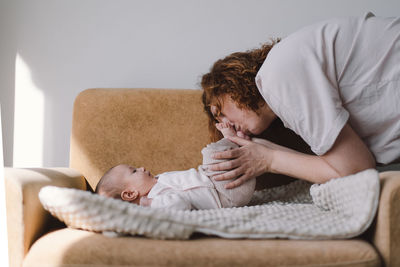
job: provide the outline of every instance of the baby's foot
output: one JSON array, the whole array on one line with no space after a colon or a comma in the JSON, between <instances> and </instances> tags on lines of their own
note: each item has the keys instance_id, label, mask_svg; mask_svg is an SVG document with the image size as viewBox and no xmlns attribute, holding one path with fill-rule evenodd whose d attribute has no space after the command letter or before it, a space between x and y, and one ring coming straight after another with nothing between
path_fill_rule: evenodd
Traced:
<instances>
[{"instance_id":1,"label":"baby's foot","mask_svg":"<svg viewBox=\"0 0 400 267\"><path fill-rule=\"evenodd\" d=\"M216 123L216 128L222 133L224 137L232 137L237 135L236 132L236 131L233 126L226 122L221 122L223 123Z\"/></svg>"}]
</instances>

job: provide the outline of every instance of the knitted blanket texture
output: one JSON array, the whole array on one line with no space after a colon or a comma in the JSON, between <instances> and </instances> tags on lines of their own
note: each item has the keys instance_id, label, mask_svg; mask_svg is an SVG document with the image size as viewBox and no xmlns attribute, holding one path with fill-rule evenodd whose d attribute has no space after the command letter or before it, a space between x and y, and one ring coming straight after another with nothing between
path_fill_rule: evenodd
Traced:
<instances>
[{"instance_id":1,"label":"knitted blanket texture","mask_svg":"<svg viewBox=\"0 0 400 267\"><path fill-rule=\"evenodd\" d=\"M139 235L159 239L187 239L196 232L228 238L278 238L301 239L335 239L350 238L360 235L369 227L375 216L379 199L379 177L377 171L373 169L369 169L356 174L331 180L323 185L311 184L300 180L287 185L255 192L251 201L247 207L184 211L159 209L143 207L116 199L107 198L87 191L51 186L44 186L39 193L39 198L44 208L60 220L66 223L69 227L104 233L114 232L121 235Z\"/></svg>"}]
</instances>

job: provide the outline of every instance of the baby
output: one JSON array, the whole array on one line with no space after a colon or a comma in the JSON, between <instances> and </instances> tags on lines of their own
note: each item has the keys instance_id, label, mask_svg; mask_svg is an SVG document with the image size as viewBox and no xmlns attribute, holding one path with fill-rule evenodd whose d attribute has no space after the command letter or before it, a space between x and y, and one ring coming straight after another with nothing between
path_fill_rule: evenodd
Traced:
<instances>
[{"instance_id":1,"label":"baby","mask_svg":"<svg viewBox=\"0 0 400 267\"><path fill-rule=\"evenodd\" d=\"M148 206L156 208L169 208L182 210L201 209L229 208L243 206L247 205L251 199L254 192L256 180L252 179L238 187L231 189L225 189L225 185L233 180L221 181L216 181L210 177L222 172L213 172L207 170L207 165L222 161L211 158L213 153L219 151L223 151L239 147L225 137L217 142L208 145L202 149L203 159L203 164L199 166L197 170L193 168L185 171L174 171L164 173L154 176L147 170L143 167L137 168L124 164L118 165L107 171L100 180L96 187L95 192L101 195L126 201L143 206ZM235 129L230 125L226 123L217 123L217 129L222 133L224 137L237 135Z\"/></svg>"}]
</instances>

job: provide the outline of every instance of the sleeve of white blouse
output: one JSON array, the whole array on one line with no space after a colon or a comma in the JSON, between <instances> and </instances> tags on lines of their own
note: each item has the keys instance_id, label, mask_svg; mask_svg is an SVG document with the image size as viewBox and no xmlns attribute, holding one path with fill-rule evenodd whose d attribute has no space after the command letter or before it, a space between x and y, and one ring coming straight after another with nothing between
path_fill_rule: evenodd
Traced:
<instances>
[{"instance_id":1,"label":"sleeve of white blouse","mask_svg":"<svg viewBox=\"0 0 400 267\"><path fill-rule=\"evenodd\" d=\"M310 146L314 153L321 155L325 154L332 146L349 117L349 113L343 107L337 84L335 62L333 57L331 44L322 38L311 38L307 32L288 37L279 43L273 48L256 76L256 84L262 96L273 111L283 122L286 127L291 129L303 138Z\"/></svg>"},{"instance_id":2,"label":"sleeve of white blouse","mask_svg":"<svg viewBox=\"0 0 400 267\"><path fill-rule=\"evenodd\" d=\"M152 199L151 206L153 208L161 208L179 210L191 210L192 206L190 202L182 195L178 193L169 193L171 194L167 194L159 195Z\"/></svg>"}]
</instances>

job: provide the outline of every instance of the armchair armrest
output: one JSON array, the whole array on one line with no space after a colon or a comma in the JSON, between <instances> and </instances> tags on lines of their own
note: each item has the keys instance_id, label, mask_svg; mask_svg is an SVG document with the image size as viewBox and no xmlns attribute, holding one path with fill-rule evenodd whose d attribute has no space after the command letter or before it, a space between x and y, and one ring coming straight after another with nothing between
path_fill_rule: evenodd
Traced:
<instances>
[{"instance_id":1,"label":"armchair armrest","mask_svg":"<svg viewBox=\"0 0 400 267\"><path fill-rule=\"evenodd\" d=\"M85 178L78 172L69 168L35 168L27 169L5 168L4 174L5 176L6 200L8 237L10 266L22 266L23 259L32 244L44 231L50 216L43 208L38 197L38 193L43 186L52 185L63 187L69 187L86 190L86 185Z\"/></svg>"},{"instance_id":2,"label":"armchair armrest","mask_svg":"<svg viewBox=\"0 0 400 267\"><path fill-rule=\"evenodd\" d=\"M376 224L372 232L372 238L371 240L379 252L386 266L400 266L400 187L400 171L388 171L380 174L381 182L381 192L379 205L376 220Z\"/></svg>"}]
</instances>

